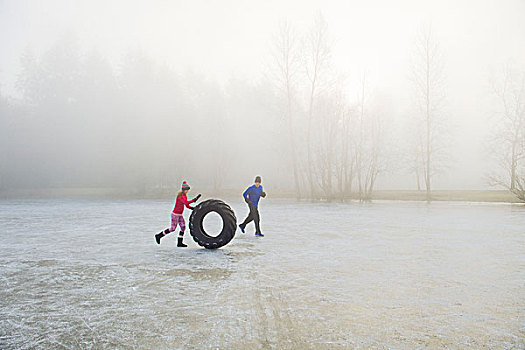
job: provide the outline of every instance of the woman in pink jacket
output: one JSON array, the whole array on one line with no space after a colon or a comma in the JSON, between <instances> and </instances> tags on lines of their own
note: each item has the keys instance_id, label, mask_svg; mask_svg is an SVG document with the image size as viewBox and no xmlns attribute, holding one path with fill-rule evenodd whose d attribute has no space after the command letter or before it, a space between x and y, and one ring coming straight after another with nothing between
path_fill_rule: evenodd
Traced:
<instances>
[{"instance_id":1,"label":"woman in pink jacket","mask_svg":"<svg viewBox=\"0 0 525 350\"><path fill-rule=\"evenodd\" d=\"M176 230L177 226L180 226L180 232L178 238L178 242L177 247L187 247L187 245L183 243L183 238L186 227L185 222L183 216L183 211L185 206L191 210L195 209L189 205L195 202L201 197L201 193L191 200L187 200L187 194L190 188L186 181L183 181L181 190L177 194L175 205L171 214L171 227L166 229L155 235L156 242L159 244L162 237Z\"/></svg>"}]
</instances>

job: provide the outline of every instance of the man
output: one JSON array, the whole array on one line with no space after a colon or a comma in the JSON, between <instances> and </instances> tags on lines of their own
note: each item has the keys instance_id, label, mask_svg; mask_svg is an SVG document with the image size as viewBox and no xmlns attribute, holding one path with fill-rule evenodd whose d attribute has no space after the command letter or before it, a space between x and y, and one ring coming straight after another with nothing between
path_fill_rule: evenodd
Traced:
<instances>
[{"instance_id":1,"label":"man","mask_svg":"<svg viewBox=\"0 0 525 350\"><path fill-rule=\"evenodd\" d=\"M240 224L239 227L242 233L245 233L245 229L246 225L254 220L256 229L255 236L261 237L265 236L261 233L260 226L260 218L258 210L258 205L260 197L265 197L266 195L261 184L261 176L256 176L254 185L250 186L246 190L243 194L243 198L249 206L249 214L242 224Z\"/></svg>"}]
</instances>

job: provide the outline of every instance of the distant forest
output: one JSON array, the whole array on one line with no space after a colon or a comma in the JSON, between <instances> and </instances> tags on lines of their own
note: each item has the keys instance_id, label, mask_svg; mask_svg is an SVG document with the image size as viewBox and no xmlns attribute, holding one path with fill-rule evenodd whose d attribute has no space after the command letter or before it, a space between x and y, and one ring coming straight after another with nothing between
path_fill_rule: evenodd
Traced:
<instances>
[{"instance_id":1,"label":"distant forest","mask_svg":"<svg viewBox=\"0 0 525 350\"><path fill-rule=\"evenodd\" d=\"M167 188L178 187L182 177L209 189L231 185L240 180L250 181L253 173L270 171L286 180L286 139L282 133L278 96L264 83L256 84L238 79L231 79L224 88L193 72L178 73L153 61L143 52L129 52L118 67L111 66L107 59L96 52L81 52L72 40L62 40L38 58L27 52L22 58L22 69L17 81L23 99L17 100L0 95L0 134L1 150L0 188L93 187L135 187L144 188L163 187Z\"/></svg>"},{"instance_id":2,"label":"distant forest","mask_svg":"<svg viewBox=\"0 0 525 350\"><path fill-rule=\"evenodd\" d=\"M130 51L115 65L96 50L83 50L73 38L65 37L41 54L23 53L17 84L20 98L0 94L0 190L23 188L79 188L92 187L131 188L146 192L152 190L169 192L178 187L183 178L200 187L218 191L243 186L258 175L275 189L288 190L298 198L326 199L347 198L370 199L378 177L398 172L413 179L414 189L426 191L430 199L433 176L445 172L452 158L446 104L442 55L431 30L423 30L416 35L412 71L407 73L413 86L411 106L405 106L410 112L405 125L396 124L391 114L392 101L386 96L374 93L365 74L359 77L359 89L349 96L344 80L332 64L332 46L327 23L319 15L307 33L298 33L285 22L276 30L274 43L267 49L272 58L264 78L254 82L234 76L222 85L194 72L174 69L155 61L142 51ZM507 69L494 84L494 97L499 107L491 143L493 152L486 155L500 165L486 182L508 190L525 199L525 81L523 72Z\"/></svg>"}]
</instances>

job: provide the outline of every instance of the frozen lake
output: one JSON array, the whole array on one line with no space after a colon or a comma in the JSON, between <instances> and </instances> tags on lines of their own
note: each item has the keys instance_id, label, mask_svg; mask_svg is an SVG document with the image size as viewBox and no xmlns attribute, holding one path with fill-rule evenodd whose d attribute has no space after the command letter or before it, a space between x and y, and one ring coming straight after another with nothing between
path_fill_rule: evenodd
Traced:
<instances>
[{"instance_id":1,"label":"frozen lake","mask_svg":"<svg viewBox=\"0 0 525 350\"><path fill-rule=\"evenodd\" d=\"M139 348L148 349L199 348L307 348L316 349L349 348L490 348L523 349L525 345L525 207L505 204L386 202L358 204L299 203L266 199L261 207L263 238L255 238L253 224L224 248L214 251L205 250L195 245L187 231L185 240L189 248L176 248L176 233L164 238L159 247L152 236L169 225L172 201L132 200L61 200L0 200L0 348ZM240 197L227 201L234 209L240 222L248 211Z\"/></svg>"}]
</instances>

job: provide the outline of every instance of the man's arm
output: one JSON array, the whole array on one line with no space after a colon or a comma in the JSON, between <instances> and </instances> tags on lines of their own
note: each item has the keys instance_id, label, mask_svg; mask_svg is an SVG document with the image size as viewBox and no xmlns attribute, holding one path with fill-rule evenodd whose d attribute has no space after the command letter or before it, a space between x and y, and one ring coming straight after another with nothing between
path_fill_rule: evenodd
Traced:
<instances>
[{"instance_id":1,"label":"man's arm","mask_svg":"<svg viewBox=\"0 0 525 350\"><path fill-rule=\"evenodd\" d=\"M251 201L247 198L249 197L247 197L250 192L252 187L251 186L249 187L244 191L243 195L243 199L249 204L251 204Z\"/></svg>"}]
</instances>

